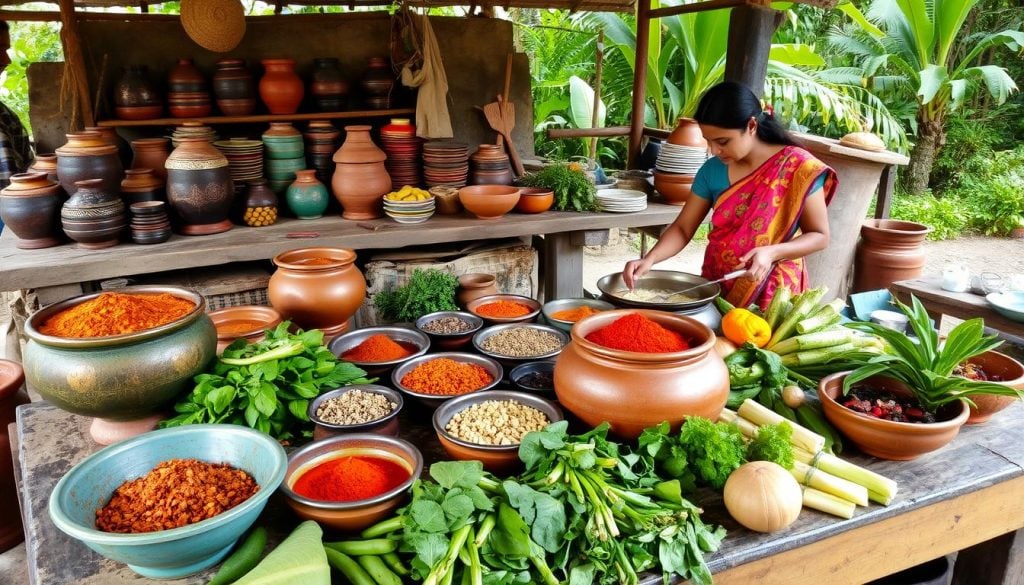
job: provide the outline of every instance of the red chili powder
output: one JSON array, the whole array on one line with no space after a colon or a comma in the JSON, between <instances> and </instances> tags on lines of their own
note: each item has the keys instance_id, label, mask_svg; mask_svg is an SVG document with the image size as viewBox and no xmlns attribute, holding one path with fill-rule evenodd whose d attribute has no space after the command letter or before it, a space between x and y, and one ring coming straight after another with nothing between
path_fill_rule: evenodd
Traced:
<instances>
[{"instance_id":1,"label":"red chili powder","mask_svg":"<svg viewBox=\"0 0 1024 585\"><path fill-rule=\"evenodd\" d=\"M381 457L354 455L334 458L324 462L303 473L291 488L296 494L319 501L351 502L375 497L391 490L400 485L410 477L410 472L398 463Z\"/></svg>"},{"instance_id":2,"label":"red chili powder","mask_svg":"<svg viewBox=\"0 0 1024 585\"><path fill-rule=\"evenodd\" d=\"M482 305L476 308L475 312L480 315L489 317L510 318L525 316L533 311L528 305L513 301L502 300Z\"/></svg>"},{"instance_id":3,"label":"red chili powder","mask_svg":"<svg viewBox=\"0 0 1024 585\"><path fill-rule=\"evenodd\" d=\"M682 334L668 329L640 313L632 313L620 318L608 325L587 335L587 340L605 347L625 351L651 353L669 353L689 349L690 345Z\"/></svg>"}]
</instances>

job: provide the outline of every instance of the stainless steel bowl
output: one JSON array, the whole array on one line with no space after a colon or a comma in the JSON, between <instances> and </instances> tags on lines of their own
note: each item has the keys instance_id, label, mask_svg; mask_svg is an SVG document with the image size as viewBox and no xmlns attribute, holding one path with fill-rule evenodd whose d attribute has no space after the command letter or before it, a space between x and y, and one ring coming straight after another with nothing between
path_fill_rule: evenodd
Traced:
<instances>
[{"instance_id":1,"label":"stainless steel bowl","mask_svg":"<svg viewBox=\"0 0 1024 585\"><path fill-rule=\"evenodd\" d=\"M558 355L570 341L568 334L554 327L546 325L523 323L511 323L507 324L494 325L481 330L473 337L472 342L475 349L482 354L492 358L505 365L516 365L526 362L552 358ZM557 337L561 343L561 347L556 351L536 355L524 356L512 356L495 353L484 348L483 343L489 338L504 331L522 328L527 328L549 333Z\"/></svg>"},{"instance_id":2,"label":"stainless steel bowl","mask_svg":"<svg viewBox=\"0 0 1024 585\"><path fill-rule=\"evenodd\" d=\"M541 311L541 304L536 300L522 295L506 294L497 294L479 297L470 301L466 305L466 310L482 318L485 322L494 324L505 323L516 323L531 322L535 321ZM533 310L528 314L516 317L491 317L479 314L475 311L479 307L490 303L504 301L518 302L529 307Z\"/></svg>"},{"instance_id":3,"label":"stainless steel bowl","mask_svg":"<svg viewBox=\"0 0 1024 585\"><path fill-rule=\"evenodd\" d=\"M509 373L509 380L516 389L522 392L548 397L553 400L555 399L553 380L551 386L542 388L525 385L519 382L521 379L530 374L547 372L553 374L556 362L553 360L546 360L542 361L533 361L521 364L512 369Z\"/></svg>"},{"instance_id":4,"label":"stainless steel bowl","mask_svg":"<svg viewBox=\"0 0 1024 585\"><path fill-rule=\"evenodd\" d=\"M488 452L507 452L518 453L519 444L511 445L489 445L470 442L456 437L448 432L446 428L454 415L474 405L489 401L514 401L542 412L548 419L551 424L565 419L561 407L548 400L529 393L505 390L493 390L485 392L480 392L461 396L447 402L435 411L432 418L435 431L444 438L466 448Z\"/></svg>"},{"instance_id":5,"label":"stainless steel bowl","mask_svg":"<svg viewBox=\"0 0 1024 585\"><path fill-rule=\"evenodd\" d=\"M398 416L404 405L404 401L401 393L388 387L375 384L346 386L325 392L311 400L307 408L307 415L314 424L314 439L317 440L331 436L348 433L361 433L368 432L397 437L399 429ZM395 408L388 414L381 418L363 423L355 424L337 424L328 422L318 416L317 412L323 402L334 398L338 398L353 390L357 390L382 395L392 402L396 404Z\"/></svg>"},{"instance_id":6,"label":"stainless steel bowl","mask_svg":"<svg viewBox=\"0 0 1024 585\"><path fill-rule=\"evenodd\" d=\"M502 366L496 361L485 356L461 352L443 352L416 357L396 367L392 372L391 378L393 387L431 408L435 408L449 399L466 394L487 390L494 387L502 380L504 373ZM464 394L446 395L438 395L421 393L410 389L401 384L402 378L422 363L441 358L447 358L459 362L479 365L488 371L493 378L491 383L480 388Z\"/></svg>"},{"instance_id":7,"label":"stainless steel bowl","mask_svg":"<svg viewBox=\"0 0 1024 585\"><path fill-rule=\"evenodd\" d=\"M598 280L597 287L608 300L618 306L676 311L700 308L708 304L720 295L721 289L717 283L711 283L703 277L683 272L663 270L652 270L635 283L635 289L681 291L700 285L700 286L686 293L695 297L693 301L679 302L646 302L624 298L620 295L628 291L620 273L613 273L605 276Z\"/></svg>"},{"instance_id":8,"label":"stainless steel bowl","mask_svg":"<svg viewBox=\"0 0 1024 585\"><path fill-rule=\"evenodd\" d=\"M611 303L598 299L576 298L570 298L550 301L544 304L542 308L542 313L545 320L556 328L567 332L571 330L574 322L556 319L551 316L560 311L574 309L583 306L587 306L600 311L611 310L615 308Z\"/></svg>"},{"instance_id":9,"label":"stainless steel bowl","mask_svg":"<svg viewBox=\"0 0 1024 585\"><path fill-rule=\"evenodd\" d=\"M328 345L329 350L341 359L345 353L352 350L372 336L378 334L383 334L395 341L413 346L418 349L410 355L396 360L374 362L366 362L347 360L365 370L368 374L376 376L384 374L397 365L426 353L429 349L431 344L430 339L427 335L415 329L406 327L381 326L354 330L334 338Z\"/></svg>"},{"instance_id":10,"label":"stainless steel bowl","mask_svg":"<svg viewBox=\"0 0 1024 585\"><path fill-rule=\"evenodd\" d=\"M425 315L416 320L415 327L430 338L435 348L449 351L457 349L469 344L474 334L484 326L483 318L471 313L462 311L441 311ZM472 326L468 331L450 334L440 334L423 330L424 325L438 319L446 317L452 317L468 322Z\"/></svg>"}]
</instances>

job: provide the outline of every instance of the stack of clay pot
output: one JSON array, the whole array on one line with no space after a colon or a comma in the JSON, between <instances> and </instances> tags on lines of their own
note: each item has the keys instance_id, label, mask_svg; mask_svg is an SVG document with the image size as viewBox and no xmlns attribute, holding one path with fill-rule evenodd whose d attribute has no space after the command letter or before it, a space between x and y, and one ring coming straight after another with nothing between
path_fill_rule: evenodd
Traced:
<instances>
[{"instance_id":1,"label":"stack of clay pot","mask_svg":"<svg viewBox=\"0 0 1024 585\"><path fill-rule=\"evenodd\" d=\"M129 206L135 203L150 201L165 201L165 181L155 174L155 170L148 168L133 168L125 171L125 177L121 183L120 190L124 203Z\"/></svg>"},{"instance_id":2,"label":"stack of clay pot","mask_svg":"<svg viewBox=\"0 0 1024 585\"><path fill-rule=\"evenodd\" d=\"M257 104L255 86L252 74L246 67L245 59L226 59L218 60L212 84L218 107L223 114L230 116L241 116L248 115L254 112Z\"/></svg>"},{"instance_id":3,"label":"stack of clay pot","mask_svg":"<svg viewBox=\"0 0 1024 585\"><path fill-rule=\"evenodd\" d=\"M294 70L295 61L291 59L265 59L261 61L266 71L259 83L259 94L265 106L271 114L293 114L298 111L304 95L304 84Z\"/></svg>"},{"instance_id":4,"label":"stack of clay pot","mask_svg":"<svg viewBox=\"0 0 1024 585\"><path fill-rule=\"evenodd\" d=\"M344 110L347 105L349 89L349 84L340 68L339 59L331 57L332 58L315 58L313 62L313 71L309 91L318 110L324 112L334 112Z\"/></svg>"},{"instance_id":5,"label":"stack of clay pot","mask_svg":"<svg viewBox=\"0 0 1024 585\"><path fill-rule=\"evenodd\" d=\"M696 121L690 118L680 118L677 126L669 136L659 153L655 167L654 176L654 186L668 204L683 205L690 198L692 184L696 173L708 157L707 144Z\"/></svg>"},{"instance_id":6,"label":"stack of clay pot","mask_svg":"<svg viewBox=\"0 0 1024 585\"><path fill-rule=\"evenodd\" d=\"M305 142L306 168L316 170L316 179L325 184L330 184L334 169L333 155L337 149L341 131L334 127L329 120L315 120L310 122L304 135Z\"/></svg>"},{"instance_id":7,"label":"stack of clay pot","mask_svg":"<svg viewBox=\"0 0 1024 585\"><path fill-rule=\"evenodd\" d=\"M187 235L203 235L223 232L231 229L232 225L228 217L235 195L227 160L207 139L199 137L186 137L180 139L178 147L171 153L165 164L167 171L167 197L173 216L178 222L180 232Z\"/></svg>"},{"instance_id":8,"label":"stack of clay pot","mask_svg":"<svg viewBox=\"0 0 1024 585\"><path fill-rule=\"evenodd\" d=\"M391 107L391 94L396 79L386 57L377 56L369 58L367 68L360 81L364 94L365 103L369 109L387 109Z\"/></svg>"},{"instance_id":9,"label":"stack of clay pot","mask_svg":"<svg viewBox=\"0 0 1024 585\"><path fill-rule=\"evenodd\" d=\"M30 172L12 175L10 184L0 192L0 219L19 239L15 246L21 249L34 249L54 246L60 244L60 211L62 203L62 192L59 184L48 177L45 172Z\"/></svg>"},{"instance_id":10,"label":"stack of clay pot","mask_svg":"<svg viewBox=\"0 0 1024 585\"><path fill-rule=\"evenodd\" d=\"M76 184L79 180L100 179L103 191L110 193L118 193L123 175L123 169L116 146L109 144L98 132L67 133L68 143L56 149L57 161L57 173L62 187L68 195L73 195L77 189Z\"/></svg>"},{"instance_id":11,"label":"stack of clay pot","mask_svg":"<svg viewBox=\"0 0 1024 585\"><path fill-rule=\"evenodd\" d=\"M481 144L471 158L472 166L472 174L470 178L470 184L477 185L489 184L512 185L513 177L509 159L503 148L494 144Z\"/></svg>"},{"instance_id":12,"label":"stack of clay pot","mask_svg":"<svg viewBox=\"0 0 1024 585\"><path fill-rule=\"evenodd\" d=\"M147 65L129 65L122 76L115 85L114 94L115 114L117 118L127 120L143 120L159 118L163 112L163 105L162 98L149 78Z\"/></svg>"},{"instance_id":13,"label":"stack of clay pot","mask_svg":"<svg viewBox=\"0 0 1024 585\"><path fill-rule=\"evenodd\" d=\"M333 157L336 167L332 182L332 191L343 207L343 217L347 219L362 220L382 217L383 209L383 196L391 190L392 183L384 164L387 155L375 145L370 136L371 126L354 125L345 127L346 140Z\"/></svg>"},{"instance_id":14,"label":"stack of clay pot","mask_svg":"<svg viewBox=\"0 0 1024 585\"><path fill-rule=\"evenodd\" d=\"M270 189L276 194L281 195L295 179L297 171L306 168L306 163L303 138L302 134L288 122L272 122L269 129L262 135L265 155L264 163L266 176L269 180Z\"/></svg>"},{"instance_id":15,"label":"stack of clay pot","mask_svg":"<svg viewBox=\"0 0 1024 585\"><path fill-rule=\"evenodd\" d=\"M416 131L409 119L395 118L381 129L381 137L382 147L387 155L386 167L395 187L408 185L417 186L421 184L421 160L422 140L415 135Z\"/></svg>"},{"instance_id":16,"label":"stack of clay pot","mask_svg":"<svg viewBox=\"0 0 1024 585\"><path fill-rule=\"evenodd\" d=\"M167 82L169 90L168 97L169 112L173 117L180 118L201 117L210 115L212 111L211 101L206 79L202 73L193 63L191 59L181 58L169 74Z\"/></svg>"},{"instance_id":17,"label":"stack of clay pot","mask_svg":"<svg viewBox=\"0 0 1024 585\"><path fill-rule=\"evenodd\" d=\"M161 243L168 240L171 235L171 226L166 211L166 204L162 201L143 201L129 205L132 217L130 226L132 238L135 243L143 245Z\"/></svg>"},{"instance_id":18,"label":"stack of clay pot","mask_svg":"<svg viewBox=\"0 0 1024 585\"><path fill-rule=\"evenodd\" d=\"M131 169L147 168L151 170L153 174L163 180L167 179L164 164L170 153L169 139L162 137L132 140L131 145L134 154L131 163Z\"/></svg>"},{"instance_id":19,"label":"stack of clay pot","mask_svg":"<svg viewBox=\"0 0 1024 585\"><path fill-rule=\"evenodd\" d=\"M91 249L106 248L117 244L128 223L127 209L118 194L117 188L111 190L105 187L102 179L79 180L74 186L75 191L68 201L64 203L60 213L63 230L68 237L77 242L80 247Z\"/></svg>"}]
</instances>

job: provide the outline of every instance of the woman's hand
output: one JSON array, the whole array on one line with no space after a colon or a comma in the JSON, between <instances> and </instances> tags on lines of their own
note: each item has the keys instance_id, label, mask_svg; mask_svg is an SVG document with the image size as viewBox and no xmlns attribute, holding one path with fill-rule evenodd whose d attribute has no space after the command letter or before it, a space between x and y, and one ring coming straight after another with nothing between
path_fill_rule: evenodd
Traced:
<instances>
[{"instance_id":1,"label":"woman's hand","mask_svg":"<svg viewBox=\"0 0 1024 585\"><path fill-rule=\"evenodd\" d=\"M622 278L628 289L632 290L634 288L636 281L643 277L651 268L651 264L645 259L634 260L627 262L622 272Z\"/></svg>"},{"instance_id":2,"label":"woman's hand","mask_svg":"<svg viewBox=\"0 0 1024 585\"><path fill-rule=\"evenodd\" d=\"M766 278L772 269L776 259L771 246L754 247L740 258L741 266L747 266L747 276L756 282L760 282Z\"/></svg>"}]
</instances>

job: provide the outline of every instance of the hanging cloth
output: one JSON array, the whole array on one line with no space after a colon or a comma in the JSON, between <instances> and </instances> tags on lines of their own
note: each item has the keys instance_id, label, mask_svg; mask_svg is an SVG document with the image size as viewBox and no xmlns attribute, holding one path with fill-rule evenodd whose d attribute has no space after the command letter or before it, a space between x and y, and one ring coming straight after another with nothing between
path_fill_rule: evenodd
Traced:
<instances>
[{"instance_id":1,"label":"hanging cloth","mask_svg":"<svg viewBox=\"0 0 1024 585\"><path fill-rule=\"evenodd\" d=\"M414 59L405 64L401 73L401 82L408 87L418 87L416 114L417 137L426 138L453 138L453 131L447 102L448 98L448 84L439 46L428 17L424 15L419 15L422 46L418 48L422 55L422 63L418 70L414 70Z\"/></svg>"}]
</instances>

